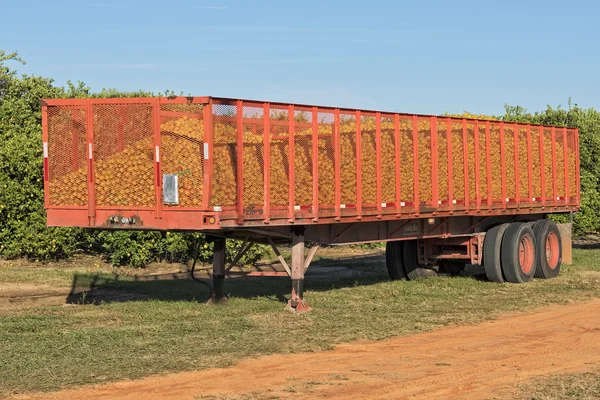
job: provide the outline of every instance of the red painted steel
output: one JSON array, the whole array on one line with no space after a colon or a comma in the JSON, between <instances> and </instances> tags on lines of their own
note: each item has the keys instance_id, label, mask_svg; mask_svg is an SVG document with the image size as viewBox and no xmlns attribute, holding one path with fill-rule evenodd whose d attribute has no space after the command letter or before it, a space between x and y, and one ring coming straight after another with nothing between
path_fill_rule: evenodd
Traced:
<instances>
[{"instance_id":1,"label":"red painted steel","mask_svg":"<svg viewBox=\"0 0 600 400\"><path fill-rule=\"evenodd\" d=\"M207 97L176 97L141 99L68 99L42 101L42 132L46 156L49 136L63 127L49 123L64 124L63 112L55 121L48 118L50 107L68 107L69 131L56 133L67 137L67 145L54 150L44 161L45 206L48 211L48 223L63 226L105 227L109 216L143 216L143 225L108 227L119 228L208 230L223 227L300 224L327 224L360 220L364 223L381 219L441 217L468 215L476 208L485 215L544 213L545 177L544 129L539 125L540 162L536 166L532 156L531 125L510 123L514 130L514 160L506 160L503 123L473 120L475 143L469 144L466 119L446 117L447 176L441 174L438 123L438 117L381 112ZM153 207L125 206L97 207L95 200L94 157L94 129L103 129L94 125L93 107L108 104L119 105L113 129L122 130L123 121L134 121L140 105L150 106L155 179L154 186L155 203ZM162 202L161 121L184 119L199 121L202 130L200 138L203 152L202 189L201 207L168 208ZM552 167L554 200L547 204L564 211L575 211L580 203L578 131L562 129L560 137L556 135L556 128L552 128ZM60 175L53 174L52 165L64 166L66 162L56 163L53 158L68 160L67 175L83 167L73 161L76 152L74 126L83 123L72 111L72 106L85 110L86 145L87 205L70 206L49 203L49 188ZM342 124L340 111L356 117L356 128L351 167L356 171L356 181L350 189L356 197L356 204L341 204L349 188L342 188L342 166L348 168L348 160L342 159L341 146ZM283 166L273 164L273 140L288 143L282 164L286 169L287 203L273 203L272 171ZM528 173L528 198L522 197L519 187L519 134L520 129L527 129ZM212 199L215 182L215 169L232 168L233 177L225 179L234 193L232 200L224 199L215 204ZM455 201L453 151L463 152L464 200ZM500 171L493 171L491 129L500 126ZM366 152L370 146L361 135L371 117L375 122L375 161ZM220 134L219 143L232 157L230 161L221 159L223 152L215 154L214 129L231 129L235 139L226 143L230 130ZM252 166L253 148L258 155L260 186L256 186L244 167L247 160ZM431 172L420 171L419 146L431 147ZM202 114L168 107L161 111L161 104L203 104ZM462 123L462 149L454 149L452 125ZM515 184L516 196L509 201L520 205L520 210L506 210L508 185ZM419 121L429 123L430 137L427 144L419 143ZM533 202L534 170L540 168L541 198ZM251 189L262 193L257 209L244 204L244 196L252 195ZM132 145L132 138L121 134L114 144L117 153ZM501 177L502 199L493 198L492 181L496 173ZM412 136L411 159L404 161L407 149L402 149L402 134ZM558 172L564 168L565 197L558 200ZM487 188L480 187L481 157L485 157ZM507 182L507 162L515 162L515 182ZM430 179L432 193L422 200L423 179ZM320 203L318 194L330 190L332 203ZM412 180L412 198L402 194L403 184ZM396 176L391 188L383 180L390 168ZM480 151L481 125L485 124L485 155ZM448 183L447 198L440 198L440 183ZM375 185L370 200L366 200L366 182ZM287 112L285 120L271 115L273 109ZM372 175L366 176L367 162L376 164ZM299 182L307 182L306 194L301 196ZM393 130L393 144L381 134ZM142 137L141 125L133 130L133 137ZM574 162L577 182L569 182ZM560 149L564 161L558 165L556 152ZM475 158L474 170L470 172L469 157ZM216 217L216 223L208 224L205 219ZM474 179L476 192L469 193ZM139 107L129 112L128 105ZM263 131L259 141L252 141ZM562 139L562 149L555 142ZM472 145L476 153L468 154ZM321 162L327 168L320 172ZM484 211L479 207L487 201ZM211 203L221 208L211 209ZM253 108L261 111L253 115ZM343 125L345 136L348 127Z\"/></svg>"}]
</instances>

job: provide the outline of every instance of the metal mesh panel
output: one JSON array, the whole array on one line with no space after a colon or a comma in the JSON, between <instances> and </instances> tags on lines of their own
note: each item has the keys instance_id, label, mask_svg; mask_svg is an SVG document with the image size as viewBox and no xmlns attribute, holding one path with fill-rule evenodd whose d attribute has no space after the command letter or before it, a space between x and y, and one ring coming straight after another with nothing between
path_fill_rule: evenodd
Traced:
<instances>
[{"instance_id":1,"label":"metal mesh panel","mask_svg":"<svg viewBox=\"0 0 600 400\"><path fill-rule=\"evenodd\" d=\"M450 200L448 196L449 192L448 177L448 136L447 132L448 122L442 119L438 119L437 128L438 154L438 199L441 201Z\"/></svg>"},{"instance_id":2,"label":"metal mesh panel","mask_svg":"<svg viewBox=\"0 0 600 400\"><path fill-rule=\"evenodd\" d=\"M50 204L54 206L86 206L88 198L87 186L86 141L86 113L84 108L66 107L48 107L48 138L49 194Z\"/></svg>"},{"instance_id":3,"label":"metal mesh panel","mask_svg":"<svg viewBox=\"0 0 600 400\"><path fill-rule=\"evenodd\" d=\"M544 128L543 131L544 160L545 182L545 196L546 200L552 200L554 196L553 193L553 169L552 146L552 137L550 128Z\"/></svg>"},{"instance_id":4,"label":"metal mesh panel","mask_svg":"<svg viewBox=\"0 0 600 400\"><path fill-rule=\"evenodd\" d=\"M457 121L452 121L452 155L453 177L453 200L464 201L465 197L464 168L464 163L462 123Z\"/></svg>"},{"instance_id":5,"label":"metal mesh panel","mask_svg":"<svg viewBox=\"0 0 600 400\"><path fill-rule=\"evenodd\" d=\"M467 141L468 165L468 182L469 198L471 205L474 204L477 198L476 172L475 153L475 144L474 133L475 125L473 121L467 121L466 128L467 126ZM480 180L481 178L481 172L480 174Z\"/></svg>"},{"instance_id":6,"label":"metal mesh panel","mask_svg":"<svg viewBox=\"0 0 600 400\"><path fill-rule=\"evenodd\" d=\"M538 201L541 197L542 193L541 188L541 180L540 147L539 139L540 139L540 127L531 127L530 133L531 139L531 148L532 170L532 197Z\"/></svg>"},{"instance_id":7,"label":"metal mesh panel","mask_svg":"<svg viewBox=\"0 0 600 400\"><path fill-rule=\"evenodd\" d=\"M94 132L94 165L96 200L97 206L123 206L150 207L155 204L154 179L154 154L152 122L152 106L143 104L106 104L93 106Z\"/></svg>"},{"instance_id":8,"label":"metal mesh panel","mask_svg":"<svg viewBox=\"0 0 600 400\"><path fill-rule=\"evenodd\" d=\"M243 200L244 208L250 210L262 207L264 200L264 114L263 108L257 107L251 107L243 106L243 129L244 133L243 138Z\"/></svg>"},{"instance_id":9,"label":"metal mesh panel","mask_svg":"<svg viewBox=\"0 0 600 400\"><path fill-rule=\"evenodd\" d=\"M575 199L577 194L577 172L576 139L574 130L568 130L567 134L568 142L567 155L568 153L568 168L569 190L569 197Z\"/></svg>"},{"instance_id":10,"label":"metal mesh panel","mask_svg":"<svg viewBox=\"0 0 600 400\"><path fill-rule=\"evenodd\" d=\"M400 174L401 184L401 202L414 202L414 178L413 173L414 169L413 164L414 160L412 126L412 120L405 118L400 118L400 150L401 170Z\"/></svg>"},{"instance_id":11,"label":"metal mesh panel","mask_svg":"<svg viewBox=\"0 0 600 400\"><path fill-rule=\"evenodd\" d=\"M340 173L341 201L342 204L356 204L356 185L357 181L356 168L356 117L352 114L340 114L340 147L341 169Z\"/></svg>"},{"instance_id":12,"label":"metal mesh panel","mask_svg":"<svg viewBox=\"0 0 600 400\"><path fill-rule=\"evenodd\" d=\"M564 148L565 144L562 129L556 129L555 139L556 141L556 148L557 170L557 197L563 198L565 195L565 178L564 157Z\"/></svg>"},{"instance_id":13,"label":"metal mesh panel","mask_svg":"<svg viewBox=\"0 0 600 400\"><path fill-rule=\"evenodd\" d=\"M478 183L480 195L482 202L488 200L488 190L487 167L487 158L486 127L484 122L480 122L478 132L479 147L477 151L479 155L479 169L480 179Z\"/></svg>"},{"instance_id":14,"label":"metal mesh panel","mask_svg":"<svg viewBox=\"0 0 600 400\"><path fill-rule=\"evenodd\" d=\"M506 174L506 192L507 198L511 199L515 199L516 193L516 185L515 187L516 180L515 169L514 146L514 130L512 126L505 125L504 132L504 138Z\"/></svg>"},{"instance_id":15,"label":"metal mesh panel","mask_svg":"<svg viewBox=\"0 0 600 400\"><path fill-rule=\"evenodd\" d=\"M237 178L237 133L236 124L237 110L236 106L221 104L213 104L213 172L211 205L216 206L234 206L236 202Z\"/></svg>"},{"instance_id":16,"label":"metal mesh panel","mask_svg":"<svg viewBox=\"0 0 600 400\"><path fill-rule=\"evenodd\" d=\"M271 205L278 206L286 206L290 203L288 195L289 191L289 124L288 109L271 109L270 120L271 127L270 170L270 183Z\"/></svg>"},{"instance_id":17,"label":"metal mesh panel","mask_svg":"<svg viewBox=\"0 0 600 400\"><path fill-rule=\"evenodd\" d=\"M361 116L361 151L362 155L361 159L362 195L362 202L365 204L375 204L377 200L377 188L376 153L376 145L375 141L376 131L376 124L375 117L371 116Z\"/></svg>"},{"instance_id":18,"label":"metal mesh panel","mask_svg":"<svg viewBox=\"0 0 600 400\"><path fill-rule=\"evenodd\" d=\"M520 126L516 129L518 129L519 171L519 190L521 198L527 198L529 195L529 178L528 165L530 157L531 157L528 151L527 142L527 132L526 127Z\"/></svg>"},{"instance_id":19,"label":"metal mesh panel","mask_svg":"<svg viewBox=\"0 0 600 400\"><path fill-rule=\"evenodd\" d=\"M381 157L382 179L382 202L387 203L393 203L396 199L396 148L395 137L394 118L382 117L381 120L380 130L381 134Z\"/></svg>"},{"instance_id":20,"label":"metal mesh panel","mask_svg":"<svg viewBox=\"0 0 600 400\"><path fill-rule=\"evenodd\" d=\"M333 134L333 129L334 117L333 113L318 112L318 131L319 135L318 144L318 172L319 194L319 205L331 206L335 203L334 194L335 190L334 175L334 157Z\"/></svg>"},{"instance_id":21,"label":"metal mesh panel","mask_svg":"<svg viewBox=\"0 0 600 400\"><path fill-rule=\"evenodd\" d=\"M431 124L429 119L418 119L417 127L418 125L418 150L419 196L420 202L431 202L432 198L432 170L431 147Z\"/></svg>"},{"instance_id":22,"label":"metal mesh panel","mask_svg":"<svg viewBox=\"0 0 600 400\"><path fill-rule=\"evenodd\" d=\"M492 123L490 129L490 153L491 159L490 161L492 173L492 195L493 201L500 201L505 202L505 199L502 199L502 181L501 176L502 170L500 136L500 125L497 123Z\"/></svg>"},{"instance_id":23,"label":"metal mesh panel","mask_svg":"<svg viewBox=\"0 0 600 400\"><path fill-rule=\"evenodd\" d=\"M313 179L312 170L313 166L312 159L312 113L304 111L296 110L294 114L294 179L295 205L307 206L312 204L312 193Z\"/></svg>"},{"instance_id":24,"label":"metal mesh panel","mask_svg":"<svg viewBox=\"0 0 600 400\"><path fill-rule=\"evenodd\" d=\"M178 174L179 205L165 205L165 207L186 207L197 208L202 206L203 180L203 145L204 133L202 105L194 104L164 104L160 106L161 116L161 168L163 174Z\"/></svg>"}]
</instances>

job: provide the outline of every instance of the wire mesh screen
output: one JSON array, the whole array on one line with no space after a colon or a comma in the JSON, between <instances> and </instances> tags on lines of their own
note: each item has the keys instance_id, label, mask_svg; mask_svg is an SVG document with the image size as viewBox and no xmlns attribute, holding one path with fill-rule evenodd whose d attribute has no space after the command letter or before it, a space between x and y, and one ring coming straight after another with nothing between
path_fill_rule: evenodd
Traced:
<instances>
[{"instance_id":1,"label":"wire mesh screen","mask_svg":"<svg viewBox=\"0 0 600 400\"><path fill-rule=\"evenodd\" d=\"M465 198L464 165L464 158L463 135L462 123L459 121L452 121L452 128L451 132L452 140L452 158L453 196L457 203L464 202Z\"/></svg>"},{"instance_id":2,"label":"wire mesh screen","mask_svg":"<svg viewBox=\"0 0 600 400\"><path fill-rule=\"evenodd\" d=\"M334 114L330 112L318 112L318 193L320 206L333 206L335 201L334 195L335 191L334 174L334 159L335 155L333 141Z\"/></svg>"},{"instance_id":3,"label":"wire mesh screen","mask_svg":"<svg viewBox=\"0 0 600 400\"><path fill-rule=\"evenodd\" d=\"M313 173L313 154L312 145L313 141L312 134L312 113L307 111L299 110L294 110L294 179L295 205L306 206L312 205Z\"/></svg>"},{"instance_id":4,"label":"wire mesh screen","mask_svg":"<svg viewBox=\"0 0 600 400\"><path fill-rule=\"evenodd\" d=\"M564 137L562 129L557 129L555 137L556 143L556 149L557 171L557 197L563 198L566 196L565 183L565 165L564 148L565 144Z\"/></svg>"},{"instance_id":5,"label":"wire mesh screen","mask_svg":"<svg viewBox=\"0 0 600 400\"><path fill-rule=\"evenodd\" d=\"M504 144L505 150L504 154L505 158L506 176L506 192L507 198L514 200L516 196L516 188L515 159L514 134L514 130L513 126L505 125L504 130Z\"/></svg>"},{"instance_id":6,"label":"wire mesh screen","mask_svg":"<svg viewBox=\"0 0 600 400\"><path fill-rule=\"evenodd\" d=\"M287 109L272 108L270 114L271 137L270 156L270 185L271 205L278 206L287 206L289 202L289 114Z\"/></svg>"},{"instance_id":7,"label":"wire mesh screen","mask_svg":"<svg viewBox=\"0 0 600 400\"><path fill-rule=\"evenodd\" d=\"M432 199L432 179L431 134L431 123L429 119L423 119L419 118L417 121L417 128L418 168L419 198L421 203L430 203Z\"/></svg>"},{"instance_id":8,"label":"wire mesh screen","mask_svg":"<svg viewBox=\"0 0 600 400\"><path fill-rule=\"evenodd\" d=\"M360 121L361 131L361 175L362 183L361 187L362 193L362 203L370 205L376 204L377 200L377 189L376 152L376 145L375 141L376 131L376 122L374 116L362 116Z\"/></svg>"},{"instance_id":9,"label":"wire mesh screen","mask_svg":"<svg viewBox=\"0 0 600 400\"><path fill-rule=\"evenodd\" d=\"M553 185L554 181L553 174L553 167L552 144L552 136L550 128L543 128L543 136L544 158L545 185L545 196L546 200L552 200L554 195L553 192Z\"/></svg>"},{"instance_id":10,"label":"wire mesh screen","mask_svg":"<svg viewBox=\"0 0 600 400\"><path fill-rule=\"evenodd\" d=\"M414 158L412 132L412 120L408 118L400 118L400 161L401 169L400 173L401 187L401 194L400 198L401 202L413 202L414 198L414 178L413 173L414 169L413 164Z\"/></svg>"},{"instance_id":11,"label":"wire mesh screen","mask_svg":"<svg viewBox=\"0 0 600 400\"><path fill-rule=\"evenodd\" d=\"M475 151L478 151L479 163L478 165L479 169L479 174L480 178L478 184L480 196L482 202L487 202L488 196L487 161L487 143L486 126L484 122L480 122L478 125L478 129L477 131L479 146Z\"/></svg>"},{"instance_id":12,"label":"wire mesh screen","mask_svg":"<svg viewBox=\"0 0 600 400\"><path fill-rule=\"evenodd\" d=\"M518 148L519 170L519 194L522 199L528 197L529 189L529 173L528 169L530 158L531 157L528 150L527 141L527 131L526 127L522 126L517 126L518 138Z\"/></svg>"},{"instance_id":13,"label":"wire mesh screen","mask_svg":"<svg viewBox=\"0 0 600 400\"><path fill-rule=\"evenodd\" d=\"M531 143L531 149L532 171L532 197L538 201L542 196L542 192L541 187L542 183L541 176L540 143L540 135L541 127L531 127L530 131Z\"/></svg>"},{"instance_id":14,"label":"wire mesh screen","mask_svg":"<svg viewBox=\"0 0 600 400\"><path fill-rule=\"evenodd\" d=\"M143 104L105 104L93 106L94 140L94 169L96 202L96 206L125 206L150 207L155 204L154 179L154 149L152 123L152 106Z\"/></svg>"},{"instance_id":15,"label":"wire mesh screen","mask_svg":"<svg viewBox=\"0 0 600 400\"><path fill-rule=\"evenodd\" d=\"M438 119L437 126L438 156L438 197L439 201L444 202L449 200L451 202L452 199L449 199L449 190L448 167L448 128L449 122L443 119Z\"/></svg>"},{"instance_id":16,"label":"wire mesh screen","mask_svg":"<svg viewBox=\"0 0 600 400\"><path fill-rule=\"evenodd\" d=\"M244 190L243 195L243 204L245 209L250 210L255 210L261 207L264 203L264 109L260 107L243 106L243 113L243 186Z\"/></svg>"},{"instance_id":17,"label":"wire mesh screen","mask_svg":"<svg viewBox=\"0 0 600 400\"><path fill-rule=\"evenodd\" d=\"M382 202L387 203L394 203L396 200L396 154L395 132L394 119L389 117L382 117L381 120L380 130L381 134L381 147L382 189Z\"/></svg>"},{"instance_id":18,"label":"wire mesh screen","mask_svg":"<svg viewBox=\"0 0 600 400\"><path fill-rule=\"evenodd\" d=\"M202 206L203 172L203 149L204 131L202 105L194 104L164 104L160 106L161 119L160 129L161 133L161 168L163 174L174 174L178 176L179 204L174 205L165 204L165 207L174 208L197 208Z\"/></svg>"},{"instance_id":19,"label":"wire mesh screen","mask_svg":"<svg viewBox=\"0 0 600 400\"><path fill-rule=\"evenodd\" d=\"M504 202L506 201L502 197L502 184L501 173L502 169L500 135L500 124L498 123L492 122L490 128L490 161L492 173L492 179L491 183L492 189L492 199L495 203L499 201Z\"/></svg>"},{"instance_id":20,"label":"wire mesh screen","mask_svg":"<svg viewBox=\"0 0 600 400\"><path fill-rule=\"evenodd\" d=\"M213 104L213 167L212 190L211 205L223 207L232 206L236 205L237 177L237 132L236 125L237 109L235 105L221 104Z\"/></svg>"},{"instance_id":21,"label":"wire mesh screen","mask_svg":"<svg viewBox=\"0 0 600 400\"><path fill-rule=\"evenodd\" d=\"M49 184L49 196L50 204L54 206L86 206L88 198L87 184L86 143L86 113L84 107L74 107L59 106L55 107L48 107L48 140Z\"/></svg>"},{"instance_id":22,"label":"wire mesh screen","mask_svg":"<svg viewBox=\"0 0 600 400\"><path fill-rule=\"evenodd\" d=\"M567 149L568 159L568 169L569 191L569 196L570 200L576 199L578 189L577 186L577 154L576 137L575 130L567 130L567 141L568 145Z\"/></svg>"},{"instance_id":23,"label":"wire mesh screen","mask_svg":"<svg viewBox=\"0 0 600 400\"><path fill-rule=\"evenodd\" d=\"M346 114L342 113L340 116L340 152L341 166L340 177L341 199L341 204L352 205L356 205L356 187L357 183L356 166L356 116L353 114Z\"/></svg>"},{"instance_id":24,"label":"wire mesh screen","mask_svg":"<svg viewBox=\"0 0 600 400\"><path fill-rule=\"evenodd\" d=\"M468 191L469 199L472 205L474 204L477 197L476 173L475 152L476 151L475 144L475 138L474 134L475 130L475 126L474 121L468 120L466 124L467 143L466 143L468 158L467 162L468 166Z\"/></svg>"}]
</instances>

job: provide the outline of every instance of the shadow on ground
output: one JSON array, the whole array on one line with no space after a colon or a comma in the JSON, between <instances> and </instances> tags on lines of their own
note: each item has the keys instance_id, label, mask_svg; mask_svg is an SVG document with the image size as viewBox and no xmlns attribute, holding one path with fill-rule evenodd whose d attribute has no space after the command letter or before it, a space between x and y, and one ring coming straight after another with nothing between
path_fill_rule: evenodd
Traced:
<instances>
[{"instance_id":1,"label":"shadow on ground","mask_svg":"<svg viewBox=\"0 0 600 400\"><path fill-rule=\"evenodd\" d=\"M199 281L192 280L189 273L174 273L143 276L132 276L97 274L75 274L71 290L66 300L70 304L99 304L117 302L143 300L188 301L207 302L211 291L211 279L208 270L204 269L195 274ZM384 254L379 254L329 258L322 258L317 262L312 264L305 276L305 288L310 291L324 291L346 287L365 286L389 280ZM247 277L247 271L230 272L225 281L225 292L230 296L241 298L273 297L282 302L287 302L291 289L290 279L286 276L271 277L267 276ZM485 281L485 275L479 266L467 266L463 275ZM264 272L282 272L283 270L278 263L256 265L251 271Z\"/></svg>"}]
</instances>

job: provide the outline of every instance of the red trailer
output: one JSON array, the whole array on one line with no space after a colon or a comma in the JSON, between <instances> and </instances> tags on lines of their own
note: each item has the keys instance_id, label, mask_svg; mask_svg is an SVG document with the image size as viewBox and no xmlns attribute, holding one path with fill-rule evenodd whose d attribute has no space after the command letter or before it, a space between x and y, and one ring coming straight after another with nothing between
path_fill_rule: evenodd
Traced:
<instances>
[{"instance_id":1,"label":"red trailer","mask_svg":"<svg viewBox=\"0 0 600 400\"><path fill-rule=\"evenodd\" d=\"M306 309L302 299L304 273L320 244L387 242L386 261L392 279L413 279L438 273L459 271L467 264L484 265L490 281L523 283L535 277L548 278L558 275L561 261L561 238L557 226L545 215L577 211L580 202L578 130L569 128L444 117L212 97L210 97L42 100L45 204L48 225L109 229L141 229L203 232L214 240L213 279L213 300L221 299L226 268L224 247L226 238L246 241L233 265L253 243L268 243L277 251L277 244L292 244L292 266L279 257L292 281L291 309ZM304 241L315 243L305 256Z\"/></svg>"}]
</instances>

